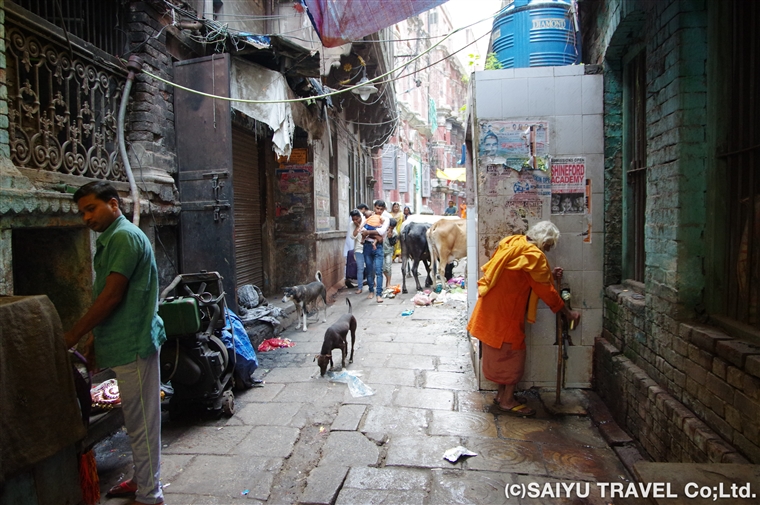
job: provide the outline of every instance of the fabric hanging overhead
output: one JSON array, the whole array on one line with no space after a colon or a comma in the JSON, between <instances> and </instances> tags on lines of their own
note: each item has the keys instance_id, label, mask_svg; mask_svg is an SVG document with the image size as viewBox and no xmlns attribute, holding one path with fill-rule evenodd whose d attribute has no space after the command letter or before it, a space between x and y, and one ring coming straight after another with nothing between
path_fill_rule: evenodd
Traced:
<instances>
[{"instance_id":1,"label":"fabric hanging overhead","mask_svg":"<svg viewBox=\"0 0 760 505\"><path fill-rule=\"evenodd\" d=\"M390 2L379 2L375 0L344 0L340 2L333 0L303 0L307 8L308 14L316 31L325 47L336 47L364 37L444 3L447 0L394 0Z\"/></svg>"}]
</instances>

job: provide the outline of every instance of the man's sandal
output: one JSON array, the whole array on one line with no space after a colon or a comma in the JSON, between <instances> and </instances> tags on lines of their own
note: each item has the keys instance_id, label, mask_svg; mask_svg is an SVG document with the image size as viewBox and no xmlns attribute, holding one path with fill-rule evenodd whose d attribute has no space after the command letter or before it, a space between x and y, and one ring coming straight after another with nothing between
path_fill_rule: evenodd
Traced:
<instances>
[{"instance_id":1,"label":"man's sandal","mask_svg":"<svg viewBox=\"0 0 760 505\"><path fill-rule=\"evenodd\" d=\"M110 498L125 497L131 496L135 494L137 490L137 486L135 482L131 479L123 481L122 482L110 488L106 494L106 496Z\"/></svg>"},{"instance_id":2,"label":"man's sandal","mask_svg":"<svg viewBox=\"0 0 760 505\"><path fill-rule=\"evenodd\" d=\"M511 408L504 408L497 404L496 409L500 412L505 414L514 416L519 417L527 417L535 415L536 411L530 408L523 404L520 404Z\"/></svg>"}]
</instances>

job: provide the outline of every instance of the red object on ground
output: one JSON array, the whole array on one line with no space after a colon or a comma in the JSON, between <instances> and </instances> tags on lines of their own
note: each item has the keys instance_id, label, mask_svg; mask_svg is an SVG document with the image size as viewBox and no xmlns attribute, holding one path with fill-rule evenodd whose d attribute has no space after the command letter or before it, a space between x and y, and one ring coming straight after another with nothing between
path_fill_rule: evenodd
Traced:
<instances>
[{"instance_id":1,"label":"red object on ground","mask_svg":"<svg viewBox=\"0 0 760 505\"><path fill-rule=\"evenodd\" d=\"M274 349L288 347L292 347L296 344L288 339L272 338L264 341L258 346L258 352L266 352Z\"/></svg>"}]
</instances>

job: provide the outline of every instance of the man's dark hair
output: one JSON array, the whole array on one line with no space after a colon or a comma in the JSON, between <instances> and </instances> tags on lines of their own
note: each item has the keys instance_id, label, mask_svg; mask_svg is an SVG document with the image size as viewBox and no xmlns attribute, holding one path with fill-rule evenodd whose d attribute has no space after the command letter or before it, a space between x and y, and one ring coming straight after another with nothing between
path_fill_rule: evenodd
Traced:
<instances>
[{"instance_id":1,"label":"man's dark hair","mask_svg":"<svg viewBox=\"0 0 760 505\"><path fill-rule=\"evenodd\" d=\"M367 209L368 211L369 207L368 205L364 203L361 203L357 205L357 209L361 210L366 209Z\"/></svg>"},{"instance_id":2,"label":"man's dark hair","mask_svg":"<svg viewBox=\"0 0 760 505\"><path fill-rule=\"evenodd\" d=\"M349 214L351 218L352 217L358 216L361 217L361 213L360 211L356 209L352 209Z\"/></svg>"},{"instance_id":3,"label":"man's dark hair","mask_svg":"<svg viewBox=\"0 0 760 505\"><path fill-rule=\"evenodd\" d=\"M119 205L121 204L121 200L117 191L110 183L102 181L94 181L82 186L74 193L73 198L74 202L76 203L82 198L89 195L94 195L96 198L108 203L112 198L116 199Z\"/></svg>"},{"instance_id":4,"label":"man's dark hair","mask_svg":"<svg viewBox=\"0 0 760 505\"><path fill-rule=\"evenodd\" d=\"M374 206L384 208L385 210L386 206L385 201L383 200L379 200L379 199L374 202Z\"/></svg>"}]
</instances>

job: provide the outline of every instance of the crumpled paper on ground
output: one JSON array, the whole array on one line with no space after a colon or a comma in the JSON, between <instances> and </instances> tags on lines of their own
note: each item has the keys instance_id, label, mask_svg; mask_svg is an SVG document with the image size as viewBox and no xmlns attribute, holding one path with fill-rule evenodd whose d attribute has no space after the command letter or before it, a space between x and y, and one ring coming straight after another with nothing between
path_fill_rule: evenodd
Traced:
<instances>
[{"instance_id":1,"label":"crumpled paper on ground","mask_svg":"<svg viewBox=\"0 0 760 505\"><path fill-rule=\"evenodd\" d=\"M452 463L456 463L460 457L465 456L477 456L477 453L473 452L469 450L463 446L459 446L449 449L444 453L443 458L451 462Z\"/></svg>"},{"instance_id":2,"label":"crumpled paper on ground","mask_svg":"<svg viewBox=\"0 0 760 505\"><path fill-rule=\"evenodd\" d=\"M263 341L258 347L258 352L265 352L273 350L279 348L292 347L296 344L290 340L286 338L272 338Z\"/></svg>"}]
</instances>

